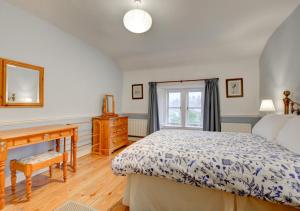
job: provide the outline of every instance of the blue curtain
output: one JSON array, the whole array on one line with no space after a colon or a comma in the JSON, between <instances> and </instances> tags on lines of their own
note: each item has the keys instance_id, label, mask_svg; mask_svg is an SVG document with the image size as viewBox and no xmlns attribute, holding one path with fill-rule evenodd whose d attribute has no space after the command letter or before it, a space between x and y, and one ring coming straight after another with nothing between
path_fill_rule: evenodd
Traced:
<instances>
[{"instance_id":1,"label":"blue curtain","mask_svg":"<svg viewBox=\"0 0 300 211\"><path fill-rule=\"evenodd\" d=\"M205 131L221 131L221 126L220 107L219 92L218 83L218 79L208 79L210 80L205 80L205 93L204 108L203 129Z\"/></svg>"},{"instance_id":2,"label":"blue curtain","mask_svg":"<svg viewBox=\"0 0 300 211\"><path fill-rule=\"evenodd\" d=\"M150 134L159 130L160 130L159 117L158 103L157 92L157 83L155 82L149 82L149 92L148 117L148 129L147 127L148 134Z\"/></svg>"}]
</instances>

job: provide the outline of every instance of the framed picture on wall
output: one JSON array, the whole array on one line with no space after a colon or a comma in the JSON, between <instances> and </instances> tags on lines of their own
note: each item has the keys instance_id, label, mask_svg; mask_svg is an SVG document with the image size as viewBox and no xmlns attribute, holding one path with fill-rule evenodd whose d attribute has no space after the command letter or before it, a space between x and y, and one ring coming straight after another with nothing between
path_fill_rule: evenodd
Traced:
<instances>
[{"instance_id":1,"label":"framed picture on wall","mask_svg":"<svg viewBox=\"0 0 300 211\"><path fill-rule=\"evenodd\" d=\"M229 98L239 97L243 97L244 93L243 88L243 78L235 78L231 79L227 79L226 82L226 97Z\"/></svg>"},{"instance_id":2,"label":"framed picture on wall","mask_svg":"<svg viewBox=\"0 0 300 211\"><path fill-rule=\"evenodd\" d=\"M132 99L143 99L143 84L133 84L132 87Z\"/></svg>"}]
</instances>

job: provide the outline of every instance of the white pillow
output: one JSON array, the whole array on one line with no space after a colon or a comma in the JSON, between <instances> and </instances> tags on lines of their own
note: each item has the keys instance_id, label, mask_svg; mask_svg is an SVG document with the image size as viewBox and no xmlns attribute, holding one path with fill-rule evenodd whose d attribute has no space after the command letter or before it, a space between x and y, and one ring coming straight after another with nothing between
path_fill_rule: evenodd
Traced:
<instances>
[{"instance_id":1,"label":"white pillow","mask_svg":"<svg viewBox=\"0 0 300 211\"><path fill-rule=\"evenodd\" d=\"M300 154L300 117L298 116L288 120L285 125L281 130L278 135L277 139L278 143L279 144L285 147L291 151L296 153L299 154Z\"/></svg>"},{"instance_id":2,"label":"white pillow","mask_svg":"<svg viewBox=\"0 0 300 211\"><path fill-rule=\"evenodd\" d=\"M281 115L276 114L272 115L267 115L262 118L253 128L252 132L253 134L261 136L265 138L269 141L276 142L276 138L279 132L283 127L287 121L293 117L294 116L288 115Z\"/></svg>"}]
</instances>

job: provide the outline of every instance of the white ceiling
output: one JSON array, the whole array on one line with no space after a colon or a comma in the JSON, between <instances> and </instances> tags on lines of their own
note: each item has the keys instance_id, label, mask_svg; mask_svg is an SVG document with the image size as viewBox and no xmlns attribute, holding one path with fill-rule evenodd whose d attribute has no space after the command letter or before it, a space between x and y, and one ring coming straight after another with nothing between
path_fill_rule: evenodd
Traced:
<instances>
[{"instance_id":1,"label":"white ceiling","mask_svg":"<svg viewBox=\"0 0 300 211\"><path fill-rule=\"evenodd\" d=\"M153 25L149 32L142 34L132 34L123 27L122 20L123 16L129 9L134 8L133 0L7 0L12 4L28 11L54 24L63 30L72 34L98 48L113 58L123 70L129 70L148 69L157 67L192 64L216 62L226 60L228 61L247 58L259 58L267 40L274 31L299 4L300 0L143 0L142 7L152 15Z\"/></svg>"}]
</instances>

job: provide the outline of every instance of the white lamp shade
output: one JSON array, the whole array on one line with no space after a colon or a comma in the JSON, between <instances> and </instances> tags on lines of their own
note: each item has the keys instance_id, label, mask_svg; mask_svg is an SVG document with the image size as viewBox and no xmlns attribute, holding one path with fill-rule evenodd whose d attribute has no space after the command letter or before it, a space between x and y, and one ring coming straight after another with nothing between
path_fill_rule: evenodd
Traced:
<instances>
[{"instance_id":1,"label":"white lamp shade","mask_svg":"<svg viewBox=\"0 0 300 211\"><path fill-rule=\"evenodd\" d=\"M139 9L135 9L128 11L124 16L123 21L125 28L131 32L136 33L143 33L147 31L151 28L152 24L152 19L150 15L150 14L143 10Z\"/></svg>"},{"instance_id":2,"label":"white lamp shade","mask_svg":"<svg viewBox=\"0 0 300 211\"><path fill-rule=\"evenodd\" d=\"M265 112L273 112L275 111L275 107L273 101L274 100L269 99L265 99L263 100L262 100L260 108L260 111Z\"/></svg>"}]
</instances>

